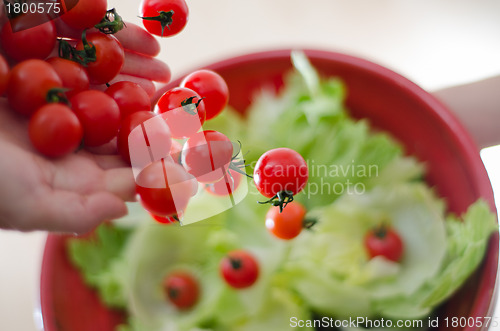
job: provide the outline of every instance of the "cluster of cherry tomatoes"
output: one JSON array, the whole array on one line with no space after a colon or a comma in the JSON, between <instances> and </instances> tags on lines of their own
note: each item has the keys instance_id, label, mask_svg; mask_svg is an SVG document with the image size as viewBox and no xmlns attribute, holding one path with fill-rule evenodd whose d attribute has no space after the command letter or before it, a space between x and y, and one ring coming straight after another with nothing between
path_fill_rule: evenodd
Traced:
<instances>
[{"instance_id":1,"label":"cluster of cherry tomatoes","mask_svg":"<svg viewBox=\"0 0 500 331\"><path fill-rule=\"evenodd\" d=\"M220 274L226 283L231 287L235 289L244 289L250 287L257 281L259 274L259 267L257 261L253 255L246 251L242 250L233 250L220 260L219 269ZM164 279L163 284L163 289L166 297L178 310L186 310L195 306L199 299L200 293L200 288L199 283L195 276L188 271L182 270L177 270L168 274Z\"/></svg>"}]
</instances>

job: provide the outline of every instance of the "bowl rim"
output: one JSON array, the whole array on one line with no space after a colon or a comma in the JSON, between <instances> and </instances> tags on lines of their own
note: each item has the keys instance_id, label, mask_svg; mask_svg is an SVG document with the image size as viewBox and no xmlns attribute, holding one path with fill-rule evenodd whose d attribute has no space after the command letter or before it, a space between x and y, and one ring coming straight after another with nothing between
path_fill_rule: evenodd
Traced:
<instances>
[{"instance_id":1,"label":"bowl rim","mask_svg":"<svg viewBox=\"0 0 500 331\"><path fill-rule=\"evenodd\" d=\"M479 153L479 149L469 133L455 115L440 101L430 93L400 74L388 68L366 59L348 54L329 50L303 48L301 49L311 61L318 60L333 61L358 68L371 73L395 84L406 93L413 96L429 108L433 110L431 114L446 131L447 136L452 139L453 144L464 158L467 169L471 169L470 174L475 189L478 193L489 205L491 210L496 214L496 208L491 183ZM479 317L492 316L496 303L497 274L499 251L499 236L496 232L490 239L485 257L483 259L483 276L472 304L470 315ZM198 66L194 69L177 77L170 82L158 88L153 100L157 100L166 89L179 84L183 77L194 70L201 69L208 69L216 71L228 69L250 63L289 58L291 52L299 49L295 48L280 49L259 51L233 56L217 61ZM48 306L52 298L50 291L48 266L52 265L53 257L52 253L56 248L56 243L63 238L56 234L48 234L46 242L41 265L39 305L43 322L44 329L50 331L56 331L55 325L51 322L54 318L47 318L46 313L54 313ZM467 327L463 331L472 331L479 329Z\"/></svg>"}]
</instances>

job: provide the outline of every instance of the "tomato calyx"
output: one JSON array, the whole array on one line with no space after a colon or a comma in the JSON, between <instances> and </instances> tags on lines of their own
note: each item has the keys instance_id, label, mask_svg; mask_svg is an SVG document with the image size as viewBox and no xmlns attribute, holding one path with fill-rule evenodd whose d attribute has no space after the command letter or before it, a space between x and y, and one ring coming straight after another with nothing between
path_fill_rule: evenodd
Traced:
<instances>
[{"instance_id":1,"label":"tomato calyx","mask_svg":"<svg viewBox=\"0 0 500 331\"><path fill-rule=\"evenodd\" d=\"M53 88L48 91L46 97L46 101L49 103L62 103L71 106L71 104L68 99L65 93L71 89L56 87L58 88Z\"/></svg>"},{"instance_id":2,"label":"tomato calyx","mask_svg":"<svg viewBox=\"0 0 500 331\"><path fill-rule=\"evenodd\" d=\"M185 112L186 112L191 115L197 115L199 105L204 98L200 98L197 102L193 102L194 99L199 97L195 96L192 96L185 99L181 102L181 106Z\"/></svg>"},{"instance_id":3,"label":"tomato calyx","mask_svg":"<svg viewBox=\"0 0 500 331\"><path fill-rule=\"evenodd\" d=\"M100 23L96 24L94 27L103 33L108 34L113 34L123 29L126 25L121 16L117 12L114 7L106 12L106 14Z\"/></svg>"},{"instance_id":4,"label":"tomato calyx","mask_svg":"<svg viewBox=\"0 0 500 331\"><path fill-rule=\"evenodd\" d=\"M388 231L388 226L384 225L386 224L381 223L375 228L374 228L373 232L374 236L380 239L384 239L387 235Z\"/></svg>"},{"instance_id":5,"label":"tomato calyx","mask_svg":"<svg viewBox=\"0 0 500 331\"><path fill-rule=\"evenodd\" d=\"M286 191L281 191L279 192L268 200L264 201L258 201L259 204L268 204L268 203L274 206L276 206L280 208L280 213L281 213L288 203L292 202L294 199L293 193L285 190Z\"/></svg>"},{"instance_id":6,"label":"tomato calyx","mask_svg":"<svg viewBox=\"0 0 500 331\"><path fill-rule=\"evenodd\" d=\"M236 257L230 257L232 256L228 257L230 263L233 270L238 270L242 268L243 264L241 259Z\"/></svg>"},{"instance_id":7,"label":"tomato calyx","mask_svg":"<svg viewBox=\"0 0 500 331\"><path fill-rule=\"evenodd\" d=\"M69 44L69 42L63 39L59 39L59 47L58 51L59 57L66 59L71 60L80 64L86 67L89 63L97 61L96 54L96 50L95 46L91 43L89 43L86 37L86 30L84 30L81 37L83 45L83 50L78 50L74 47Z\"/></svg>"},{"instance_id":8,"label":"tomato calyx","mask_svg":"<svg viewBox=\"0 0 500 331\"><path fill-rule=\"evenodd\" d=\"M173 22L172 18L174 14L174 10L171 10L167 12L165 11L158 11L159 15L158 16L148 17L143 17L139 16L139 18L144 19L142 20L156 21L160 22L161 26L161 36L163 37L165 27L169 28L170 30L170 26Z\"/></svg>"}]
</instances>

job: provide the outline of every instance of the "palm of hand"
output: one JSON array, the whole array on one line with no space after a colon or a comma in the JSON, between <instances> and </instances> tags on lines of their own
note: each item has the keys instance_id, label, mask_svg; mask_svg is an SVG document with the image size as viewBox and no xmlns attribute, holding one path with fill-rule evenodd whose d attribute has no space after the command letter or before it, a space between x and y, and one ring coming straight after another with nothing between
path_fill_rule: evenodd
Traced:
<instances>
[{"instance_id":1,"label":"palm of hand","mask_svg":"<svg viewBox=\"0 0 500 331\"><path fill-rule=\"evenodd\" d=\"M38 154L32 147L28 137L27 120L18 116L9 109L6 99L1 98L0 103L0 168L3 172L0 176L4 179L0 188L0 227L24 230L42 229L46 230L83 233L90 230L104 220L116 218L126 214L127 210L123 200L132 200L134 193L134 182L131 171L116 155L96 155L83 150L60 159L48 159Z\"/></svg>"}]
</instances>

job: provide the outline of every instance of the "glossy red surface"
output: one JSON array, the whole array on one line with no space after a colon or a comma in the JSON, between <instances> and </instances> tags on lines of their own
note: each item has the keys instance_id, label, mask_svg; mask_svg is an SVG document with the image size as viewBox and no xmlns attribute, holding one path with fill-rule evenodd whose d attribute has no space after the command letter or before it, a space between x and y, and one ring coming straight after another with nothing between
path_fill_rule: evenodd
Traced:
<instances>
[{"instance_id":1,"label":"glossy red surface","mask_svg":"<svg viewBox=\"0 0 500 331\"><path fill-rule=\"evenodd\" d=\"M347 105L354 116L368 118L375 127L390 132L406 146L408 152L426 163L428 168L427 182L436 187L440 195L446 199L450 212L461 213L479 197L484 198L495 211L492 189L477 148L464 128L450 112L431 95L403 77L385 68L370 62L343 54L319 51L306 51L314 66L325 76L338 76L346 83L348 90ZM99 303L94 292L86 287L77 273L68 262L64 246L66 238L50 235L45 249L41 279L41 306L46 331L79 330L102 330L111 331L123 316L118 312L109 311ZM283 73L291 69L290 49L252 54L230 59L206 66L222 75L227 81L230 92L229 104L243 113L247 107L254 93L263 86L279 89L283 82ZM498 251L498 234L491 238L486 258L480 268L469 280L460 292L440 308L440 315L486 317L491 313L497 271ZM465 331L479 330L479 328L464 328ZM178 80L171 83L169 87L179 84Z\"/></svg>"}]
</instances>

